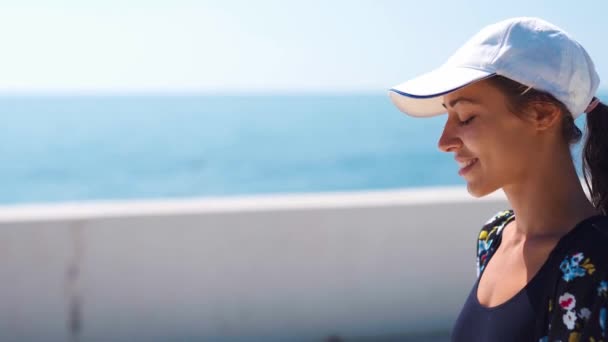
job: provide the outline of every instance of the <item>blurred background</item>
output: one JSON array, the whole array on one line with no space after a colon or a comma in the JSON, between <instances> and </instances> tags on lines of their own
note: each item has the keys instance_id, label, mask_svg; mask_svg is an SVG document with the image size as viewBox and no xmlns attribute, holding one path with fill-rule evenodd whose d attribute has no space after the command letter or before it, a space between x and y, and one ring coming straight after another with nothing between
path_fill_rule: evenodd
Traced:
<instances>
[{"instance_id":1,"label":"blurred background","mask_svg":"<svg viewBox=\"0 0 608 342\"><path fill-rule=\"evenodd\" d=\"M467 39L485 25L513 16L541 16L573 34L595 59L601 79L608 79L603 62L608 56L603 37L602 2L589 3L585 6L561 5L550 1L489 3L484 1L442 2L376 1L294 2L272 1L37 1L1 2L0 12L0 40L3 46L0 67L0 107L3 113L0 128L0 204L117 199L137 199L382 189L442 185L463 185L450 155L438 152L436 145L445 118L418 120L404 116L393 107L385 94L388 88L439 65Z\"/></svg>"},{"instance_id":2,"label":"blurred background","mask_svg":"<svg viewBox=\"0 0 608 342\"><path fill-rule=\"evenodd\" d=\"M3 341L343 341L444 341L474 279L475 237L483 221L507 204L502 197L470 201L451 155L439 152L436 144L446 117L414 119L401 114L386 97L388 88L438 66L481 27L514 16L540 16L569 32L585 47L594 60L601 79L608 80L608 50L606 43L605 2L505 1L269 1L140 0L40 1L0 1L0 262L1 336ZM608 88L601 82L598 97L608 100ZM446 226L459 232L445 237ZM584 127L584 114L576 123Z\"/></svg>"}]
</instances>

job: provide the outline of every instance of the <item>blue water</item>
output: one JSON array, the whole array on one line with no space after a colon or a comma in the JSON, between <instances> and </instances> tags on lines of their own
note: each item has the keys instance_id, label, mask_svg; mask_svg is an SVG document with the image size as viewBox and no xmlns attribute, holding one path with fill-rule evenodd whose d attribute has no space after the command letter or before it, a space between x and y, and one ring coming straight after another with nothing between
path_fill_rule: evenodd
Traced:
<instances>
[{"instance_id":1,"label":"blue water","mask_svg":"<svg viewBox=\"0 0 608 342\"><path fill-rule=\"evenodd\" d=\"M446 116L416 120L403 115L394 108L385 93L368 95L236 96L44 96L0 97L1 120L0 125L0 204L115 199L143 199L177 197L362 190L463 184L451 155L439 151L436 144Z\"/></svg>"}]
</instances>

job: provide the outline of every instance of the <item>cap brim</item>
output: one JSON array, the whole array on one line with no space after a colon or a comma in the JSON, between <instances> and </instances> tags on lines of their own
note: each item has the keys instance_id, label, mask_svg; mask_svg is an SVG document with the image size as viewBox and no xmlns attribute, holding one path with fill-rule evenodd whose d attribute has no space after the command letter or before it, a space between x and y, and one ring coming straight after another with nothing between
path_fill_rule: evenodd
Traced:
<instances>
[{"instance_id":1,"label":"cap brim","mask_svg":"<svg viewBox=\"0 0 608 342\"><path fill-rule=\"evenodd\" d=\"M495 75L495 73L476 69L459 67L442 67L398 85L389 90L389 96L398 109L408 115L418 117L428 117L437 115L447 112L442 104L442 96L453 91L472 83Z\"/></svg>"}]
</instances>

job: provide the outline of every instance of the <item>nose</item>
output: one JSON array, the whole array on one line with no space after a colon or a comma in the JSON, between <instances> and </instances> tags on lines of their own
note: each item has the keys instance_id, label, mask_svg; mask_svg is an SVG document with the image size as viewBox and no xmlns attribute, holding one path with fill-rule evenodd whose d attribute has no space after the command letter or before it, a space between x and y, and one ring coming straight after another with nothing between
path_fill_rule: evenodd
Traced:
<instances>
[{"instance_id":1,"label":"nose","mask_svg":"<svg viewBox=\"0 0 608 342\"><path fill-rule=\"evenodd\" d=\"M447 152L451 152L456 149L462 148L462 141L457 134L455 125L448 119L445 125L441 135L438 142L438 147L440 151Z\"/></svg>"}]
</instances>

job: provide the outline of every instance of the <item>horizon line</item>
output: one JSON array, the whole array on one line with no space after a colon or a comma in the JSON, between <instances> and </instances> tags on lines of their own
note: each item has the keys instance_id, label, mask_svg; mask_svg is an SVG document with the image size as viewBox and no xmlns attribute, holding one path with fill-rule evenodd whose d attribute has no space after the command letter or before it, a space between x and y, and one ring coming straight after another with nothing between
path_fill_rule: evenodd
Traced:
<instances>
[{"instance_id":1,"label":"horizon line","mask_svg":"<svg viewBox=\"0 0 608 342\"><path fill-rule=\"evenodd\" d=\"M38 89L10 91L11 90L0 90L0 98L13 97L49 97L110 96L177 96L223 96L227 97L236 96L339 96L366 95L385 95L391 88L360 89L314 89L310 88L304 89L263 89L265 90L227 89L216 90L208 89L102 89ZM596 91L599 96L604 96L608 97L608 88L601 88Z\"/></svg>"}]
</instances>

